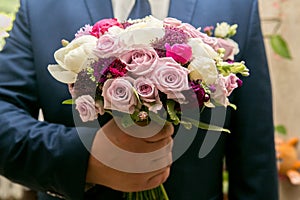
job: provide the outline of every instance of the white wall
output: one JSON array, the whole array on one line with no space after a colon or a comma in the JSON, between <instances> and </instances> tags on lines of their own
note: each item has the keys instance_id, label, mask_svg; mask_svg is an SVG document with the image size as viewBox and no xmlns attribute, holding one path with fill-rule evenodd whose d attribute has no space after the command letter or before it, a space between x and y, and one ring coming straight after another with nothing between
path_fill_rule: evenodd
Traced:
<instances>
[{"instance_id":1,"label":"white wall","mask_svg":"<svg viewBox=\"0 0 300 200\"><path fill-rule=\"evenodd\" d=\"M275 55L270 46L268 38L265 40L271 75L271 78L273 86L274 112L274 116L275 124L283 124L287 129L287 136L282 137L285 138L296 137L300 138L300 59L300 0L260 0L261 18L262 18L263 32L266 34L272 33L273 28L277 24L274 22L267 22L263 19L270 18L281 18L282 22L278 32L287 41L293 58L292 60L283 59ZM300 186L294 186L286 181L280 181L280 200L300 200ZM299 151L299 160L300 158L300 149Z\"/></svg>"}]
</instances>

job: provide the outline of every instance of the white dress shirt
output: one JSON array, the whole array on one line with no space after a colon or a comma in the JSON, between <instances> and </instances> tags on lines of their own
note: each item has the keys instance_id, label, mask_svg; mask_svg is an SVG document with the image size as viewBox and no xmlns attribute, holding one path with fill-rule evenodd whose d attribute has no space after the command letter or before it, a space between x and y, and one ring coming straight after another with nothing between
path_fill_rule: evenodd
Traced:
<instances>
[{"instance_id":1,"label":"white dress shirt","mask_svg":"<svg viewBox=\"0 0 300 200\"><path fill-rule=\"evenodd\" d=\"M134 6L135 0L111 0L113 9L114 17L121 21L123 21L127 19L133 6ZM151 7L152 15L157 18L160 19L164 19L168 15L170 0L149 0L150 5Z\"/></svg>"}]
</instances>

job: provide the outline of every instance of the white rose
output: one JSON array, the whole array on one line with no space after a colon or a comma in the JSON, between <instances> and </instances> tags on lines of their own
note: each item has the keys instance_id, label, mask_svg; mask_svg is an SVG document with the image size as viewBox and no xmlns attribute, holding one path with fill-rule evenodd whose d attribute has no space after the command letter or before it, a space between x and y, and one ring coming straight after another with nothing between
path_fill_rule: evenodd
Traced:
<instances>
[{"instance_id":1,"label":"white rose","mask_svg":"<svg viewBox=\"0 0 300 200\"><path fill-rule=\"evenodd\" d=\"M119 34L119 38L121 42L125 44L127 47L132 46L139 45L141 44L148 45L154 40L158 38L158 39L163 37L164 35L163 21L157 19L151 16L148 16L141 20L137 21L132 25L128 26L124 31Z\"/></svg>"},{"instance_id":2,"label":"white rose","mask_svg":"<svg viewBox=\"0 0 300 200\"><path fill-rule=\"evenodd\" d=\"M214 60L209 58L203 57L197 57L189 64L188 68L191 72L189 74L190 79L193 80L202 80L206 83L209 84L214 84L218 77L218 73L215 62Z\"/></svg>"},{"instance_id":3,"label":"white rose","mask_svg":"<svg viewBox=\"0 0 300 200\"><path fill-rule=\"evenodd\" d=\"M87 67L88 61L92 60L93 56L93 51L95 50L97 39L96 37L88 35L84 35L71 41L68 45L57 50L54 54L55 61L59 64L55 65L48 65L48 69L52 76L59 81L65 83L73 83L76 81L77 75L80 71Z\"/></svg>"},{"instance_id":4,"label":"white rose","mask_svg":"<svg viewBox=\"0 0 300 200\"><path fill-rule=\"evenodd\" d=\"M201 38L190 38L188 42L188 45L192 47L193 56L194 58L201 57L206 57L212 59L214 59L218 57L218 55L216 51L209 45L204 43Z\"/></svg>"},{"instance_id":5,"label":"white rose","mask_svg":"<svg viewBox=\"0 0 300 200\"><path fill-rule=\"evenodd\" d=\"M229 34L230 30L230 25L228 23L224 22L220 23L222 24L218 23L217 24L217 25L215 29L215 33L214 33L216 37L219 37L224 38Z\"/></svg>"},{"instance_id":6,"label":"white rose","mask_svg":"<svg viewBox=\"0 0 300 200\"><path fill-rule=\"evenodd\" d=\"M109 28L108 31L104 34L108 34L113 36L117 36L124 31L124 29L119 27L120 26L113 26Z\"/></svg>"},{"instance_id":7,"label":"white rose","mask_svg":"<svg viewBox=\"0 0 300 200\"><path fill-rule=\"evenodd\" d=\"M156 18L152 16L146 16L145 18L136 20L128 20L129 23L133 23L134 24L126 28L126 30L130 31L135 29L148 28L163 28L163 21Z\"/></svg>"},{"instance_id":8,"label":"white rose","mask_svg":"<svg viewBox=\"0 0 300 200\"><path fill-rule=\"evenodd\" d=\"M141 29L136 29L128 31L125 31L119 35L119 39L121 43L122 43L127 47L129 48L133 46L139 45L143 45L150 46L150 43L156 39L158 38L162 38L164 36L164 32L163 28L143 28Z\"/></svg>"}]
</instances>

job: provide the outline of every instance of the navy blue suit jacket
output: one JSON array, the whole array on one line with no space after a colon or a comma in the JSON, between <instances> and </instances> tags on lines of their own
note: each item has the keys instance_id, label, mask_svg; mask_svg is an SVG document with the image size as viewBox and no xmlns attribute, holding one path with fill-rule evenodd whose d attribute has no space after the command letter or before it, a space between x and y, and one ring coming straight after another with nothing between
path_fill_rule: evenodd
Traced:
<instances>
[{"instance_id":1,"label":"navy blue suit jacket","mask_svg":"<svg viewBox=\"0 0 300 200\"><path fill-rule=\"evenodd\" d=\"M88 149L91 145L96 129L84 127L75 129L70 106L60 104L64 100L70 98L66 85L60 83L53 79L47 70L47 65L55 62L53 58L54 51L59 48L61 39L71 40L78 29L86 24L92 24L102 18L113 17L110 0L21 0L21 6L6 45L0 56L0 173L12 180L37 190L45 192L50 191L60 194L69 200L83 199L84 193L85 177L89 155ZM229 135L223 133L213 148L204 158L199 158L198 153L206 135L205 131L199 130L193 142L182 156L173 163L170 176L165 186L171 200L206 200L222 198L222 177L223 159L226 155L227 167L229 174L229 195L230 199L256 200L277 199L277 180L274 149L271 89L268 68L260 26L257 0L171 0L169 15L192 24L196 27L202 27L224 21L231 24L235 23L239 24L238 33L234 39L240 44L240 51L236 60L244 60L250 69L251 75L245 79L243 87L235 91L231 100L238 107L238 111L228 111L225 125L233 132ZM43 110L45 122L37 121L39 108ZM106 188L100 188L102 195L116 193ZM104 196L100 199L114 199ZM213 135L219 133L209 133Z\"/></svg>"}]
</instances>

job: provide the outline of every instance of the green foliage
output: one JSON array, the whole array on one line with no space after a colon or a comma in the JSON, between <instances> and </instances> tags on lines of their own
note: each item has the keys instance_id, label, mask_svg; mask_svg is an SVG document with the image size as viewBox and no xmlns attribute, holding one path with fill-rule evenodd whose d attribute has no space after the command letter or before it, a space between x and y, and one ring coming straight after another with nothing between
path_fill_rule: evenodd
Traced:
<instances>
[{"instance_id":1,"label":"green foliage","mask_svg":"<svg viewBox=\"0 0 300 200\"><path fill-rule=\"evenodd\" d=\"M169 115L171 120L172 120L175 125L178 125L180 122L180 120L175 109L175 101L169 100L167 100L167 111Z\"/></svg>"},{"instance_id":2,"label":"green foliage","mask_svg":"<svg viewBox=\"0 0 300 200\"><path fill-rule=\"evenodd\" d=\"M61 103L63 104L70 105L75 104L74 100L72 99L69 99L65 100Z\"/></svg>"},{"instance_id":3,"label":"green foliage","mask_svg":"<svg viewBox=\"0 0 300 200\"><path fill-rule=\"evenodd\" d=\"M273 128L275 128L275 132L280 133L278 134L286 135L287 133L286 127L283 125L277 125Z\"/></svg>"},{"instance_id":4,"label":"green foliage","mask_svg":"<svg viewBox=\"0 0 300 200\"><path fill-rule=\"evenodd\" d=\"M182 117L182 118L185 122L189 122L196 127L200 128L201 129L215 131L222 132L231 133L230 130L226 129L222 127L210 124L205 123L200 121L185 117Z\"/></svg>"},{"instance_id":5,"label":"green foliage","mask_svg":"<svg viewBox=\"0 0 300 200\"><path fill-rule=\"evenodd\" d=\"M275 34L270 36L270 40L271 46L275 53L282 57L287 59L291 59L292 58L287 44L285 40L283 39L281 35Z\"/></svg>"}]
</instances>

